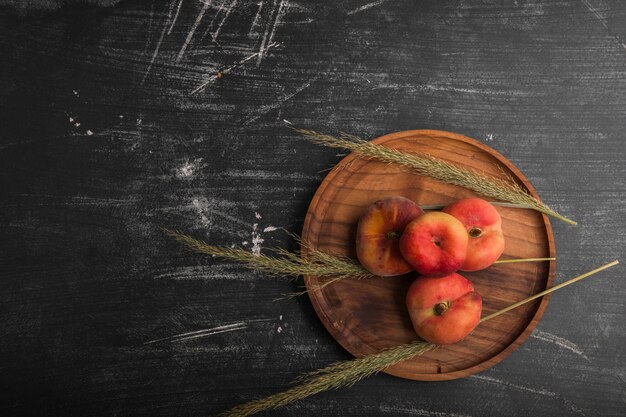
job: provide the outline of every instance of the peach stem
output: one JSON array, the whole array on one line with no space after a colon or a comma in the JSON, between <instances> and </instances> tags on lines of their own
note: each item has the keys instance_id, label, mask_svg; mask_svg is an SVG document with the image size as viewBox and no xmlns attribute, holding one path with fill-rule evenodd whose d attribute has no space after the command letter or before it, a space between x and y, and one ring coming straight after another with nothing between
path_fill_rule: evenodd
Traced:
<instances>
[{"instance_id":1,"label":"peach stem","mask_svg":"<svg viewBox=\"0 0 626 417\"><path fill-rule=\"evenodd\" d=\"M525 262L534 262L549 261L553 261L557 259L553 257L550 258L531 258L509 259L505 259L497 260L493 263L495 264L516 263Z\"/></svg>"},{"instance_id":2,"label":"peach stem","mask_svg":"<svg viewBox=\"0 0 626 417\"><path fill-rule=\"evenodd\" d=\"M614 260L614 261L581 275L564 282L544 291L538 293L530 297L509 306L496 312L482 318L481 317L480 323L489 320L509 311L531 301L544 296L555 291L560 289L566 286L588 277L596 273L604 270L619 264L619 260Z\"/></svg>"},{"instance_id":3,"label":"peach stem","mask_svg":"<svg viewBox=\"0 0 626 417\"><path fill-rule=\"evenodd\" d=\"M399 232L395 231L390 231L386 233L386 238L389 240L398 240L401 234Z\"/></svg>"},{"instance_id":4,"label":"peach stem","mask_svg":"<svg viewBox=\"0 0 626 417\"><path fill-rule=\"evenodd\" d=\"M444 302L436 304L434 308L435 314L441 316L449 308L449 304L447 302Z\"/></svg>"},{"instance_id":5,"label":"peach stem","mask_svg":"<svg viewBox=\"0 0 626 417\"><path fill-rule=\"evenodd\" d=\"M533 209L533 207L527 204L511 203L495 201L489 201L490 204L495 206L513 208L529 209ZM440 210L447 206L447 204L435 204L431 205L419 205L424 210Z\"/></svg>"}]
</instances>

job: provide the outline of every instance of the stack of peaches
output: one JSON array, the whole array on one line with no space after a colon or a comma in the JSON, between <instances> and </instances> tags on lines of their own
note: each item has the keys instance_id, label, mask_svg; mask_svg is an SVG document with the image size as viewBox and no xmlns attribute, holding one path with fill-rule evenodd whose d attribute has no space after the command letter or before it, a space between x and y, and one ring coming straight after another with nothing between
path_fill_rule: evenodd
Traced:
<instances>
[{"instance_id":1,"label":"stack of peaches","mask_svg":"<svg viewBox=\"0 0 626 417\"><path fill-rule=\"evenodd\" d=\"M483 300L470 281L456 271L476 271L490 267L504 252L504 238L501 228L501 218L497 210L488 202L479 198L470 198L458 200L439 211L424 212L415 202L403 197L391 197L378 201L367 208L359 220L356 239L357 256L361 264L371 273L386 277L400 275L415 271L421 275L409 287L406 299L407 308L416 333L424 340L439 345L455 343L466 337L479 323Z\"/></svg>"}]
</instances>

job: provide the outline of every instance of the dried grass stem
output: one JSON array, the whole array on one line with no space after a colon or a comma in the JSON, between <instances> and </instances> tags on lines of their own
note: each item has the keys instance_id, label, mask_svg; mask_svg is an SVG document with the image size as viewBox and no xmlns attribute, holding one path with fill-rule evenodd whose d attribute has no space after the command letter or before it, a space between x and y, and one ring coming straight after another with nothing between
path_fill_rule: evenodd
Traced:
<instances>
[{"instance_id":1,"label":"dried grass stem","mask_svg":"<svg viewBox=\"0 0 626 417\"><path fill-rule=\"evenodd\" d=\"M339 362L314 372L305 375L296 381L297 385L283 392L237 406L221 415L225 417L245 417L262 411L276 408L321 392L353 385L362 379L377 373L395 364L437 348L438 345L420 341L398 346L378 353L347 361Z\"/></svg>"},{"instance_id":2,"label":"dried grass stem","mask_svg":"<svg viewBox=\"0 0 626 417\"><path fill-rule=\"evenodd\" d=\"M237 406L221 415L227 417L245 417L266 410L273 409L324 391L353 385L360 380L384 370L393 365L439 347L438 345L420 341L402 345L374 354L355 359L336 363L318 371L306 374L296 381L297 385L281 393L276 394ZM480 323L494 318L526 303L560 289L620 263L616 260L548 289L482 318Z\"/></svg>"},{"instance_id":3,"label":"dried grass stem","mask_svg":"<svg viewBox=\"0 0 626 417\"><path fill-rule=\"evenodd\" d=\"M366 141L350 134L340 133L338 137L321 133L315 131L290 127L313 143L332 148L348 149L365 158L399 165L417 174L431 177L442 182L464 187L472 190L483 196L519 205L523 205L573 225L577 223L559 214L534 197L511 179L504 180L488 176L475 170L465 168L426 154L410 154L402 151Z\"/></svg>"}]
</instances>

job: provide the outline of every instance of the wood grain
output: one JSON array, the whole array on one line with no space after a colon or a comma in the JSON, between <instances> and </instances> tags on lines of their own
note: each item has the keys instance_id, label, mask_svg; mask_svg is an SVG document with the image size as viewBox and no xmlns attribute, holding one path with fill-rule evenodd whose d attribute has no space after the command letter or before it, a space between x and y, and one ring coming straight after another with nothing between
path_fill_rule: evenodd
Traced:
<instances>
[{"instance_id":1,"label":"wood grain","mask_svg":"<svg viewBox=\"0 0 626 417\"><path fill-rule=\"evenodd\" d=\"M355 257L355 230L358 219L366 207L380 199L392 196L404 196L422 205L447 204L460 198L475 196L470 190L436 181L428 177L411 174L396 166L360 158L352 153L338 163L320 185L309 207L302 234L304 240L311 243L311 247L334 254ZM400 277L358 280L342 280L319 291L313 289L324 280L315 276L304 277L310 298L321 321L334 338L353 355L359 357L414 340L416 336L409 320L404 301L406 290L416 275L408 274ZM472 375L500 362L524 342L539 321L548 302L548 297L540 301L528 304L483 324L462 341L398 364L386 370L390 374L410 379L432 381L455 379ZM414 130L385 135L372 142L411 153L427 154L494 177L511 177L538 198L531 184L512 163L492 149L472 139L454 133L432 130ZM488 314L545 289L552 284L555 273L555 261L542 263L502 264L472 273L464 273L474 284L483 298L483 313ZM551 226L546 216L528 209L498 208L501 214L506 246L503 258L555 257L555 248Z\"/></svg>"}]
</instances>

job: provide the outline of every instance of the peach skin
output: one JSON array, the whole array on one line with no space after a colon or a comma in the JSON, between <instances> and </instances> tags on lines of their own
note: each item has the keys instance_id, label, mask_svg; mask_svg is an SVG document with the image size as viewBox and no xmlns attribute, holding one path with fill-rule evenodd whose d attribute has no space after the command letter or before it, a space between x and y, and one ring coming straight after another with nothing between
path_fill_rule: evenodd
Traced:
<instances>
[{"instance_id":1,"label":"peach skin","mask_svg":"<svg viewBox=\"0 0 626 417\"><path fill-rule=\"evenodd\" d=\"M399 249L399 239L406 225L423 214L423 210L415 203L407 198L397 196L387 198L377 201L368 207L359 219L356 236L356 254L361 264L371 273L381 276L392 276L401 275L412 271L412 267L403 259Z\"/></svg>"},{"instance_id":2,"label":"peach skin","mask_svg":"<svg viewBox=\"0 0 626 417\"><path fill-rule=\"evenodd\" d=\"M405 260L420 274L432 277L448 275L458 270L464 263L467 251L468 239L467 233L461 222L449 214L438 212L429 212L408 223L400 239L400 250Z\"/></svg>"},{"instance_id":3,"label":"peach skin","mask_svg":"<svg viewBox=\"0 0 626 417\"><path fill-rule=\"evenodd\" d=\"M457 273L453 273L445 277L418 277L409 288L406 299L407 308L416 333L423 339L432 343L442 345L455 343L465 338L479 323L482 309L482 297L475 291L472 283Z\"/></svg>"},{"instance_id":4,"label":"peach skin","mask_svg":"<svg viewBox=\"0 0 626 417\"><path fill-rule=\"evenodd\" d=\"M442 211L455 217L462 223L466 230L469 238L466 258L460 269L464 271L475 271L487 268L495 262L503 253L505 246L505 241L501 226L501 217L496 208L485 200L478 198L468 198L459 200L445 207Z\"/></svg>"}]
</instances>

